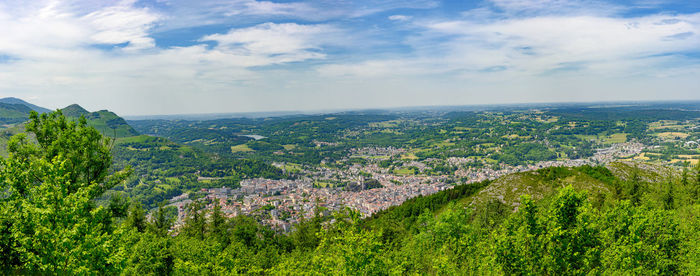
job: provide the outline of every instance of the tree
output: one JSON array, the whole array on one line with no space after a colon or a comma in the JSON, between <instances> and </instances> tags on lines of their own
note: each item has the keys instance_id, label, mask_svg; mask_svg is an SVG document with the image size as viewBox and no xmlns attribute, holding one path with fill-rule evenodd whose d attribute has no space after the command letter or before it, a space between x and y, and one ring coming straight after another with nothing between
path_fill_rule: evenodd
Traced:
<instances>
[{"instance_id":1,"label":"tree","mask_svg":"<svg viewBox=\"0 0 700 276\"><path fill-rule=\"evenodd\" d=\"M496 260L506 274L548 274L553 275L566 274L587 274L600 264L600 254L597 249L600 243L595 225L595 216L585 193L576 192L570 185L562 189L545 212L539 212L533 201L528 197L523 197L519 212L505 223L500 232L496 237Z\"/></svg>"},{"instance_id":2,"label":"tree","mask_svg":"<svg viewBox=\"0 0 700 276\"><path fill-rule=\"evenodd\" d=\"M693 203L697 203L700 199L700 162L698 162L697 166L696 164L695 179L694 184L691 188L691 199Z\"/></svg>"},{"instance_id":3,"label":"tree","mask_svg":"<svg viewBox=\"0 0 700 276\"><path fill-rule=\"evenodd\" d=\"M682 244L683 239L679 223L671 211L653 209L646 207L635 207L627 201L623 201L603 215L602 224L602 236L605 246L602 250L602 264L604 271L608 271L612 274L621 274L621 272L632 272L643 275L674 275L679 274Z\"/></svg>"},{"instance_id":4,"label":"tree","mask_svg":"<svg viewBox=\"0 0 700 276\"><path fill-rule=\"evenodd\" d=\"M127 216L128 214L129 203L127 198L123 197L119 194L114 194L114 195L110 197L110 201L109 202L108 207L113 217L118 218L122 218Z\"/></svg>"},{"instance_id":5,"label":"tree","mask_svg":"<svg viewBox=\"0 0 700 276\"><path fill-rule=\"evenodd\" d=\"M149 223L148 228L151 232L161 237L166 236L172 225L172 221L167 215L164 207L162 203L161 203L152 216L151 222Z\"/></svg>"},{"instance_id":6,"label":"tree","mask_svg":"<svg viewBox=\"0 0 700 276\"><path fill-rule=\"evenodd\" d=\"M688 177L688 171L687 167L684 167L681 175L681 179L680 184L684 187L685 187L689 184Z\"/></svg>"},{"instance_id":7,"label":"tree","mask_svg":"<svg viewBox=\"0 0 700 276\"><path fill-rule=\"evenodd\" d=\"M662 196L662 200L663 206L665 210L669 210L674 209L674 205L675 201L674 196L674 186L672 182L671 181L667 181L664 188L665 188L664 194Z\"/></svg>"},{"instance_id":8,"label":"tree","mask_svg":"<svg viewBox=\"0 0 700 276\"><path fill-rule=\"evenodd\" d=\"M599 234L595 224L596 217L585 193L576 191L569 186L561 190L550 206L547 218L546 251L544 262L547 267L548 274L564 274L568 275L575 274L586 274L600 264L600 253L597 247L600 245Z\"/></svg>"},{"instance_id":9,"label":"tree","mask_svg":"<svg viewBox=\"0 0 700 276\"><path fill-rule=\"evenodd\" d=\"M76 122L67 120L60 111L39 115L35 112L30 113L30 120L26 125L27 134L19 134L11 138L8 144L9 158L0 160L0 189L4 195L0 199L0 226L2 258L2 270L23 273L51 273L68 274L94 272L106 273L116 269L109 258L114 245L110 243L112 228L112 210L94 204L94 199L127 177L130 172L129 168L116 172L110 172L112 140L105 138L82 117Z\"/></svg>"},{"instance_id":10,"label":"tree","mask_svg":"<svg viewBox=\"0 0 700 276\"><path fill-rule=\"evenodd\" d=\"M543 233L542 224L539 218L539 214L538 209L533 200L528 196L522 196L520 208L517 214L505 223L496 237L495 245L496 261L501 267L506 274L520 274L528 272L535 274L543 274L541 263L544 248L542 244Z\"/></svg>"},{"instance_id":11,"label":"tree","mask_svg":"<svg viewBox=\"0 0 700 276\"><path fill-rule=\"evenodd\" d=\"M221 210L221 205L216 204L211 212L209 226L208 225L209 231L209 235L215 238L216 240L224 245L228 245L230 242L230 238L228 234L228 229L227 220L224 216Z\"/></svg>"},{"instance_id":12,"label":"tree","mask_svg":"<svg viewBox=\"0 0 700 276\"><path fill-rule=\"evenodd\" d=\"M201 211L202 207L201 203L197 201L190 203L187 207L188 211L188 215L185 220L185 223L180 233L188 237L192 237L201 240L205 239L205 236L207 225L205 214Z\"/></svg>"},{"instance_id":13,"label":"tree","mask_svg":"<svg viewBox=\"0 0 700 276\"><path fill-rule=\"evenodd\" d=\"M134 246L129 257L124 274L131 275L141 274L154 275L168 275L172 272L174 264L174 259L171 247L173 242L169 237L160 237L146 232Z\"/></svg>"},{"instance_id":14,"label":"tree","mask_svg":"<svg viewBox=\"0 0 700 276\"><path fill-rule=\"evenodd\" d=\"M147 223L146 225L145 211L140 203L134 202L131 206L129 213L125 222L126 226L134 228L139 232L145 232Z\"/></svg>"},{"instance_id":15,"label":"tree","mask_svg":"<svg viewBox=\"0 0 700 276\"><path fill-rule=\"evenodd\" d=\"M630 178L629 184L628 197L633 205L638 206L641 202L642 193L643 193L642 189L643 189L641 176L639 174L639 168L635 166L633 170L632 175Z\"/></svg>"}]
</instances>

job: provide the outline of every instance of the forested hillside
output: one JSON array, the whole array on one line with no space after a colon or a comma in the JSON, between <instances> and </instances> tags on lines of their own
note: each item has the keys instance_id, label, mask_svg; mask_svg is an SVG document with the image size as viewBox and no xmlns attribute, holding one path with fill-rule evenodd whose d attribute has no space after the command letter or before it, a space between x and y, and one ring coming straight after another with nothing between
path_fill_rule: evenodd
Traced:
<instances>
[{"instance_id":1,"label":"forested hillside","mask_svg":"<svg viewBox=\"0 0 700 276\"><path fill-rule=\"evenodd\" d=\"M115 158L115 167L121 168L132 167L135 172L123 184L114 188L110 193L127 197L143 204L149 209L156 207L160 203L186 192L203 188L238 187L241 180L247 178L257 178L280 179L289 177L278 168L260 161L244 159L221 158L193 147L176 143L165 138L142 135L116 139L112 151Z\"/></svg>"},{"instance_id":2,"label":"forested hillside","mask_svg":"<svg viewBox=\"0 0 700 276\"><path fill-rule=\"evenodd\" d=\"M47 113L52 111L49 109L32 104L25 101L21 99L12 97L8 97L0 99L0 103L19 105L23 105L27 107L31 110L35 111L41 114L42 113ZM27 116L29 115L27 112Z\"/></svg>"},{"instance_id":3,"label":"forested hillside","mask_svg":"<svg viewBox=\"0 0 700 276\"><path fill-rule=\"evenodd\" d=\"M16 104L0 103L0 124L9 124L20 123L25 121L29 118L29 114L32 109L24 105Z\"/></svg>"},{"instance_id":4,"label":"forested hillside","mask_svg":"<svg viewBox=\"0 0 700 276\"><path fill-rule=\"evenodd\" d=\"M84 117L88 126L94 127L102 136L115 138L110 144L110 149L114 157L113 164L115 168L122 169L131 166L135 172L123 183L115 187L97 201L102 202L113 196L123 196L142 203L148 209L156 208L157 204L186 192L203 188L238 187L241 179L262 177L272 179L284 179L290 177L279 169L261 161L218 156L210 151L206 151L195 146L185 145L163 138L138 134L125 120L114 113L106 110L91 112L75 103L59 110L68 120L77 122ZM25 132L25 124L32 110L39 111L48 110L14 98L0 99L0 120L9 123L0 128L0 156L8 156L7 145L13 135ZM27 138L32 142L34 136L30 134ZM253 138L240 137L245 142ZM2 109L7 105L12 109Z\"/></svg>"},{"instance_id":5,"label":"forested hillside","mask_svg":"<svg viewBox=\"0 0 700 276\"><path fill-rule=\"evenodd\" d=\"M112 170L109 142L84 120L71 121L56 113L40 115L34 113L25 129L37 138L35 144L21 134L11 139L9 146L10 157L1 159L0 180L3 193L0 200L0 265L6 274L282 274L473 274L545 274L568 275L590 274L697 275L700 271L700 169L673 171L642 163L620 163L609 168L595 166L547 168L510 178L461 185L427 196L418 197L364 219L357 212L349 210L328 215L320 207L316 214L287 233L277 232L244 215L226 219L218 206L204 212L200 203L192 204L184 225L171 233L172 216L164 207L159 208L148 219L140 203L113 196L106 205L96 205L94 200L107 190L124 182L134 170L130 168ZM155 138L145 142L167 147L167 142Z\"/></svg>"},{"instance_id":6,"label":"forested hillside","mask_svg":"<svg viewBox=\"0 0 700 276\"><path fill-rule=\"evenodd\" d=\"M102 110L95 112L90 112L76 104L74 104L62 109L62 111L66 117L76 119L84 116L87 120L89 125L100 131L103 135L117 138L135 136L139 133L131 127L125 120L114 113L107 110Z\"/></svg>"}]
</instances>

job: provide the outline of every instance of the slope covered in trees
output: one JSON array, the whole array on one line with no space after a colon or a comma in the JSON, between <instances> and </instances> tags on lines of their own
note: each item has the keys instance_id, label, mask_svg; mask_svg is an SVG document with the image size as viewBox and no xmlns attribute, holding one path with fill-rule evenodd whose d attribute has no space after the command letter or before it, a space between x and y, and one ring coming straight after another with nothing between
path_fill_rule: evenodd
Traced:
<instances>
[{"instance_id":1,"label":"slope covered in trees","mask_svg":"<svg viewBox=\"0 0 700 276\"><path fill-rule=\"evenodd\" d=\"M8 97L0 99L0 103L13 104L17 104L26 106L40 114L43 113L47 113L52 111L49 109L32 104L25 101L21 99L12 97Z\"/></svg>"},{"instance_id":2,"label":"slope covered in trees","mask_svg":"<svg viewBox=\"0 0 700 276\"><path fill-rule=\"evenodd\" d=\"M41 113L51 112L48 109L34 105L22 100L17 98L8 97L0 99L0 124L13 124L25 122L29 119L29 115L31 111L35 111Z\"/></svg>"},{"instance_id":3,"label":"slope covered in trees","mask_svg":"<svg viewBox=\"0 0 700 276\"><path fill-rule=\"evenodd\" d=\"M11 124L20 123L26 121L29 117L29 113L33 110L26 106L20 104L16 104L0 103L0 123L5 124Z\"/></svg>"},{"instance_id":4,"label":"slope covered in trees","mask_svg":"<svg viewBox=\"0 0 700 276\"><path fill-rule=\"evenodd\" d=\"M75 119L79 118L83 115L87 120L88 124L102 133L103 135L117 138L120 137L129 137L138 135L138 132L131 127L125 120L113 112L106 110L102 110L95 112L90 112L76 104L74 104L62 109L63 114L67 117Z\"/></svg>"}]
</instances>

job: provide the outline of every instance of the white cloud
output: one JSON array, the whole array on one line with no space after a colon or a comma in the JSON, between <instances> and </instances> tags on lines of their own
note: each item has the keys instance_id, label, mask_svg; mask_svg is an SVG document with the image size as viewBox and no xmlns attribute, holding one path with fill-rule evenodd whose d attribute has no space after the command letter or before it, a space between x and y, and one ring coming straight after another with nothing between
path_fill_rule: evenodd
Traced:
<instances>
[{"instance_id":1,"label":"white cloud","mask_svg":"<svg viewBox=\"0 0 700 276\"><path fill-rule=\"evenodd\" d=\"M589 15L593 14L600 15L611 15L627 9L623 6L611 4L609 2L594 0L489 0L493 6L507 14L530 15L528 16L541 15L585 15Z\"/></svg>"},{"instance_id":2,"label":"white cloud","mask_svg":"<svg viewBox=\"0 0 700 276\"><path fill-rule=\"evenodd\" d=\"M91 13L81 18L81 20L94 28L95 32L91 37L95 43L112 44L129 43L127 49L142 49L154 47L155 43L153 39L149 37L148 30L162 17L157 14L150 12L147 8L136 9L129 5L122 4L117 6L105 8Z\"/></svg>"},{"instance_id":3,"label":"white cloud","mask_svg":"<svg viewBox=\"0 0 700 276\"><path fill-rule=\"evenodd\" d=\"M686 57L683 53L696 54L700 49L700 14L660 14L626 18L598 15L541 16L479 16L456 20L414 20L416 26L424 29L405 40L406 45L413 49L412 54L399 57L367 59L362 61L330 64L318 67L319 74L338 83L347 85L368 84L363 89L396 96L390 102L397 105L572 101L645 100L697 98L696 86L700 85L700 66L695 58ZM475 13L483 15L491 11L481 8ZM370 83L384 90L371 88Z\"/></svg>"},{"instance_id":4,"label":"white cloud","mask_svg":"<svg viewBox=\"0 0 700 276\"><path fill-rule=\"evenodd\" d=\"M246 23L266 21L297 19L314 22L362 17L396 9L429 9L439 6L438 0L368 0L346 1L306 1L290 2L247 0L202 0L198 1L186 0L164 0L169 11L169 17L165 19L166 23L158 27L159 30L166 30L215 24Z\"/></svg>"},{"instance_id":5,"label":"white cloud","mask_svg":"<svg viewBox=\"0 0 700 276\"><path fill-rule=\"evenodd\" d=\"M128 43L128 49L139 49L150 48L154 46L154 41L149 36L148 31L159 19L160 15L143 8L135 8L127 2L112 6L101 7L97 10L88 14L81 14L82 10L69 3L58 1L48 1L42 6L37 6L35 10L14 10L10 14L8 6L0 6L0 26L4 26L0 31L0 53L22 59L27 58L33 59L44 58L68 58L87 47L96 44L113 44Z\"/></svg>"},{"instance_id":6,"label":"white cloud","mask_svg":"<svg viewBox=\"0 0 700 276\"><path fill-rule=\"evenodd\" d=\"M411 16L401 15L391 15L393 16L389 16L388 19L394 21L407 21L411 19L412 18Z\"/></svg>"},{"instance_id":7,"label":"white cloud","mask_svg":"<svg viewBox=\"0 0 700 276\"><path fill-rule=\"evenodd\" d=\"M642 58L649 56L686 51L695 51L700 43L700 27L697 23L700 14L683 16L651 16L632 18L608 18L584 16L570 17L542 17L507 20L484 24L465 22L447 22L428 25L431 31L452 35L458 35L458 39L449 41L452 57L467 63L471 60L482 60L478 57L485 57L492 60L491 66L504 65L532 73L539 73L556 68L562 64L571 63L582 63L586 64ZM668 39L681 34L680 39ZM628 70L637 70L640 68L628 68ZM479 51L492 53L485 55ZM489 64L475 64L482 66Z\"/></svg>"},{"instance_id":8,"label":"white cloud","mask_svg":"<svg viewBox=\"0 0 700 276\"><path fill-rule=\"evenodd\" d=\"M324 44L331 43L331 38L336 36L339 31L337 29L327 25L302 25L294 23L274 24L276 23L264 23L253 27L238 29L233 29L225 34L214 34L203 37L200 41L216 41L218 44L215 49L241 55L261 55L275 59L281 62L285 62L298 61L315 58L322 58L326 55L318 52Z\"/></svg>"},{"instance_id":9,"label":"white cloud","mask_svg":"<svg viewBox=\"0 0 700 276\"><path fill-rule=\"evenodd\" d=\"M324 46L336 45L342 41L343 31L327 24L266 23L244 28L233 28L228 33L208 35L202 38L202 44L185 47L156 48L150 33L153 26L160 23L164 16L150 9L135 7L132 2L120 2L113 5L101 6L94 11L86 11L64 2L53 1L20 12L0 7L0 56L6 57L0 63L0 91L19 97L35 97L35 103L52 108L62 107L78 101L89 109L109 108L118 112L135 114L152 113L192 112L209 110L212 98L247 98L250 86L266 86L264 80L266 73L250 69L252 67L325 58ZM95 47L95 44L127 44L123 47ZM216 47L206 46L205 41L216 41ZM200 98L199 93L208 95ZM219 110L227 107L220 105Z\"/></svg>"},{"instance_id":10,"label":"white cloud","mask_svg":"<svg viewBox=\"0 0 700 276\"><path fill-rule=\"evenodd\" d=\"M340 76L395 75L405 72L410 76L450 72L472 76L477 79L481 76L514 74L524 76L537 76L556 72L574 74L614 74L625 76L632 74L642 74L657 75L657 71L666 69L669 65L668 59L682 59L674 53L698 51L700 43L700 14L685 15L657 15L629 18L622 18L587 16L547 16L506 19L485 22L466 20L422 22L424 32L406 41L416 51L412 56L399 59L377 59L353 63L327 65L318 69L324 74ZM668 56L663 59L649 59L654 56ZM402 69L409 66L410 70Z\"/></svg>"},{"instance_id":11,"label":"white cloud","mask_svg":"<svg viewBox=\"0 0 700 276\"><path fill-rule=\"evenodd\" d=\"M242 1L233 1L229 2L227 8L229 11L225 13L227 16L244 14L245 15L287 15L294 16L308 14L318 11L307 3L295 2L297 3L278 3L267 1L244 0Z\"/></svg>"}]
</instances>

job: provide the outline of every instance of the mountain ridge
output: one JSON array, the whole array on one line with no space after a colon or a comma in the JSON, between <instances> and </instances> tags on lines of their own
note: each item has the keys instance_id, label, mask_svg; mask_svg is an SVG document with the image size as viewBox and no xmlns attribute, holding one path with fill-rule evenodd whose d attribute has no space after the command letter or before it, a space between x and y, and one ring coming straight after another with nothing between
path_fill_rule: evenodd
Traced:
<instances>
[{"instance_id":1,"label":"mountain ridge","mask_svg":"<svg viewBox=\"0 0 700 276\"><path fill-rule=\"evenodd\" d=\"M77 104L72 104L60 110L68 118L76 119L83 115L87 120L89 125L94 127L104 135L116 138L129 137L139 135L139 133L122 118L115 113L108 110L102 110L94 112L90 112Z\"/></svg>"},{"instance_id":2,"label":"mountain ridge","mask_svg":"<svg viewBox=\"0 0 700 276\"><path fill-rule=\"evenodd\" d=\"M34 105L18 98L11 97L8 97L0 99L0 124L6 125L10 125L14 124L21 123L29 119L29 115L31 111L35 111L39 113L43 113L50 112L50 110L45 108Z\"/></svg>"},{"instance_id":3,"label":"mountain ridge","mask_svg":"<svg viewBox=\"0 0 700 276\"><path fill-rule=\"evenodd\" d=\"M23 105L30 108L30 109L35 111L41 114L42 113L46 113L51 112L51 110L46 108L35 105L18 98L12 97L7 97L3 98L0 98L0 103L12 104L19 105Z\"/></svg>"}]
</instances>

